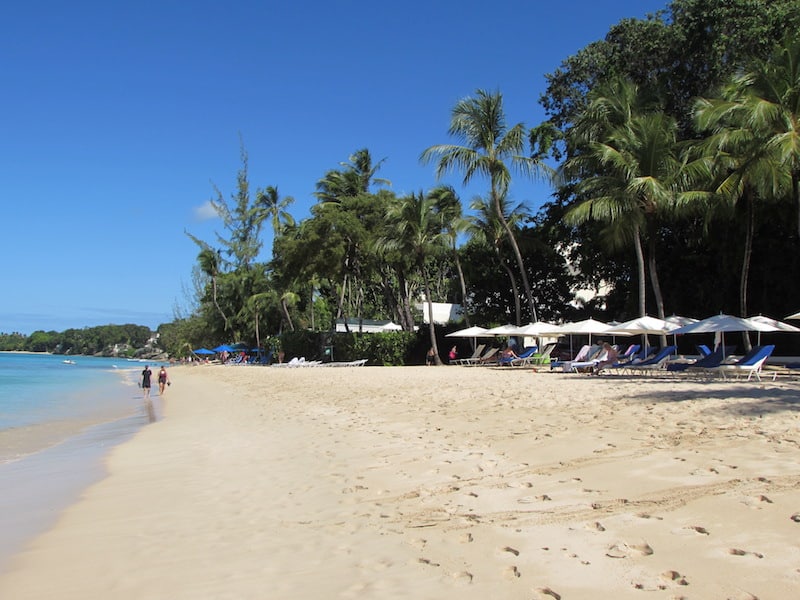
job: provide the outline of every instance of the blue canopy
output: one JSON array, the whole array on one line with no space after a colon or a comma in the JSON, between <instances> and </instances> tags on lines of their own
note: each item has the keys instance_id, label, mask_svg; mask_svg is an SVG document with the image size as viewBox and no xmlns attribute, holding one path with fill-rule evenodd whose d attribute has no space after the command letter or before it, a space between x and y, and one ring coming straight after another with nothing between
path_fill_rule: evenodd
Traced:
<instances>
[{"instance_id":1,"label":"blue canopy","mask_svg":"<svg viewBox=\"0 0 800 600\"><path fill-rule=\"evenodd\" d=\"M213 349L212 348L213 352L231 352L235 350L230 346L225 344L223 344Z\"/></svg>"},{"instance_id":2,"label":"blue canopy","mask_svg":"<svg viewBox=\"0 0 800 600\"><path fill-rule=\"evenodd\" d=\"M192 351L194 354L203 355L208 355L216 353L212 350L211 350L204 348L200 348Z\"/></svg>"}]
</instances>

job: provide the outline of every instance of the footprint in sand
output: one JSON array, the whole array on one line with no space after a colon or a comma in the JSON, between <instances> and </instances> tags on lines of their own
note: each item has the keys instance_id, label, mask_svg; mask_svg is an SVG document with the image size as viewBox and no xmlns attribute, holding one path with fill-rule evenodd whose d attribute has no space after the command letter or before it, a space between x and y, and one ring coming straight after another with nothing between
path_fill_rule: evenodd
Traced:
<instances>
[{"instance_id":1,"label":"footprint in sand","mask_svg":"<svg viewBox=\"0 0 800 600\"><path fill-rule=\"evenodd\" d=\"M505 568L503 572L504 577L508 579L513 579L521 577L521 573L516 566L510 566Z\"/></svg>"},{"instance_id":2,"label":"footprint in sand","mask_svg":"<svg viewBox=\"0 0 800 600\"><path fill-rule=\"evenodd\" d=\"M604 526L599 522L595 521L595 522L587 524L585 527L587 530L594 531L602 532L606 530Z\"/></svg>"},{"instance_id":3,"label":"footprint in sand","mask_svg":"<svg viewBox=\"0 0 800 600\"><path fill-rule=\"evenodd\" d=\"M648 519L663 520L663 517L654 516L647 513L638 513L636 516L643 519Z\"/></svg>"},{"instance_id":4,"label":"footprint in sand","mask_svg":"<svg viewBox=\"0 0 800 600\"><path fill-rule=\"evenodd\" d=\"M681 575L678 571L673 570L669 570L661 573L660 577L661 579L678 585L685 586L689 585L688 581L686 580L685 576Z\"/></svg>"},{"instance_id":5,"label":"footprint in sand","mask_svg":"<svg viewBox=\"0 0 800 600\"><path fill-rule=\"evenodd\" d=\"M473 541L473 536L471 533L467 533L463 535L462 535L460 539L461 544L462 543L469 543Z\"/></svg>"},{"instance_id":6,"label":"footprint in sand","mask_svg":"<svg viewBox=\"0 0 800 600\"><path fill-rule=\"evenodd\" d=\"M418 561L419 563L435 567L437 567L441 566L440 563L437 563L425 558L419 558Z\"/></svg>"},{"instance_id":7,"label":"footprint in sand","mask_svg":"<svg viewBox=\"0 0 800 600\"><path fill-rule=\"evenodd\" d=\"M543 588L539 588L535 590L537 600L561 600L561 595L556 592L548 587Z\"/></svg>"},{"instance_id":8,"label":"footprint in sand","mask_svg":"<svg viewBox=\"0 0 800 600\"><path fill-rule=\"evenodd\" d=\"M471 583L473 579L473 575L467 571L463 571L457 572L451 574L452 579L456 580L461 583Z\"/></svg>"},{"instance_id":9,"label":"footprint in sand","mask_svg":"<svg viewBox=\"0 0 800 600\"><path fill-rule=\"evenodd\" d=\"M761 559L765 556L762 554L757 552L747 551L740 549L733 548L728 551L729 555L740 556L754 556L757 558Z\"/></svg>"},{"instance_id":10,"label":"footprint in sand","mask_svg":"<svg viewBox=\"0 0 800 600\"><path fill-rule=\"evenodd\" d=\"M519 556L520 552L520 551L512 547L508 546L502 548L502 552L507 552L512 554L515 556Z\"/></svg>"},{"instance_id":11,"label":"footprint in sand","mask_svg":"<svg viewBox=\"0 0 800 600\"><path fill-rule=\"evenodd\" d=\"M646 542L643 541L638 543L633 543L621 542L613 545L608 548L606 555L611 558L628 558L634 556L648 556L654 554L654 551L650 545Z\"/></svg>"},{"instance_id":12,"label":"footprint in sand","mask_svg":"<svg viewBox=\"0 0 800 600\"><path fill-rule=\"evenodd\" d=\"M790 518L793 522L800 523L800 512L796 513L794 513L794 514L790 516Z\"/></svg>"}]
</instances>

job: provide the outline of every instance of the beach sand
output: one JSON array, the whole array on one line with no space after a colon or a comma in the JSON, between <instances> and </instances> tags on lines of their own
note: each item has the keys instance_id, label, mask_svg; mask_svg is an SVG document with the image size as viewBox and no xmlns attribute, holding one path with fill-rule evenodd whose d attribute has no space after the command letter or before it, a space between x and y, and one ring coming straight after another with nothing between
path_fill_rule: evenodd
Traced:
<instances>
[{"instance_id":1,"label":"beach sand","mask_svg":"<svg viewBox=\"0 0 800 600\"><path fill-rule=\"evenodd\" d=\"M88 489L50 531L35 539L0 578L0 599L317 599L321 598L510 599L686 598L783 599L800 597L800 383L789 382L742 383L584 376L508 368L423 367L299 368L201 366L173 368L163 417L111 452L108 477Z\"/></svg>"}]
</instances>

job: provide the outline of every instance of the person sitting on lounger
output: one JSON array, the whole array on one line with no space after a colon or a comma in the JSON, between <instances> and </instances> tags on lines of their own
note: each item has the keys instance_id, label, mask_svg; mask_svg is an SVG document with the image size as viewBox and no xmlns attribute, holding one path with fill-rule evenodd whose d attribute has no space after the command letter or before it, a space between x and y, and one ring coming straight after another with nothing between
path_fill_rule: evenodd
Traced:
<instances>
[{"instance_id":1,"label":"person sitting on lounger","mask_svg":"<svg viewBox=\"0 0 800 600\"><path fill-rule=\"evenodd\" d=\"M593 375L598 375L603 368L610 366L612 366L618 362L619 356L618 351L607 342L603 342L603 351L605 354L605 358L594 365L592 372Z\"/></svg>"}]
</instances>

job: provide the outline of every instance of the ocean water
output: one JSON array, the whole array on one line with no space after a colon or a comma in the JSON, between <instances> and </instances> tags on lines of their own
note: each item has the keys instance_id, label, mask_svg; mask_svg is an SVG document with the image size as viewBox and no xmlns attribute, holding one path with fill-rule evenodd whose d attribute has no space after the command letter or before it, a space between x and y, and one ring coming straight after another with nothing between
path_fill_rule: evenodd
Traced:
<instances>
[{"instance_id":1,"label":"ocean water","mask_svg":"<svg viewBox=\"0 0 800 600\"><path fill-rule=\"evenodd\" d=\"M137 382L145 363L125 359L14 353L0 353L0 533L0 572L7 565L9 558L35 536L53 525L62 510L77 500L84 489L104 476L103 459L113 447L156 418L160 410L159 397L154 397L150 405L146 404ZM159 363L151 362L153 371Z\"/></svg>"}]
</instances>

